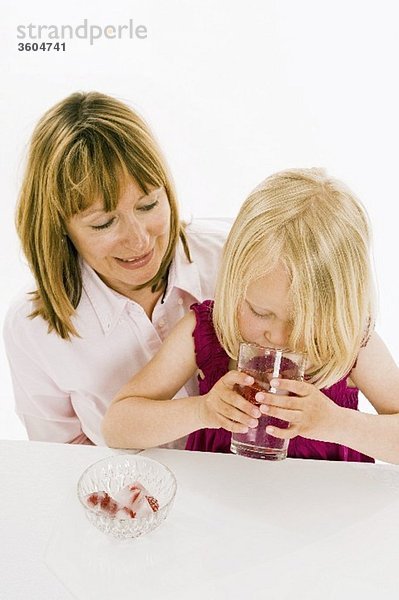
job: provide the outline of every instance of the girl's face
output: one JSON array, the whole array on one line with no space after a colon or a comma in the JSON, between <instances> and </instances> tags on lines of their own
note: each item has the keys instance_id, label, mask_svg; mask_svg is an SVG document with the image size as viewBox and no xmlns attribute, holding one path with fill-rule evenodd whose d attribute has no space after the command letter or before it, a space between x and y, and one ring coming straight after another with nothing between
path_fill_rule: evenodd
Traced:
<instances>
[{"instance_id":1,"label":"girl's face","mask_svg":"<svg viewBox=\"0 0 399 600\"><path fill-rule=\"evenodd\" d=\"M105 212L102 202L98 200L86 210L72 217L67 226L67 232L76 249L82 257L98 274L108 286L124 295L128 295L131 290L149 280L157 273L168 245L170 226L170 207L166 192L163 188L153 189L146 195L136 181L131 178L125 187L115 211Z\"/></svg>"},{"instance_id":2,"label":"girl's face","mask_svg":"<svg viewBox=\"0 0 399 600\"><path fill-rule=\"evenodd\" d=\"M239 329L243 338L246 342L255 343L262 346L277 348L286 348L292 328L292 324L289 319L288 300L290 281L282 265L279 264L275 270L251 283L248 287L246 295L239 309L238 318Z\"/></svg>"}]
</instances>

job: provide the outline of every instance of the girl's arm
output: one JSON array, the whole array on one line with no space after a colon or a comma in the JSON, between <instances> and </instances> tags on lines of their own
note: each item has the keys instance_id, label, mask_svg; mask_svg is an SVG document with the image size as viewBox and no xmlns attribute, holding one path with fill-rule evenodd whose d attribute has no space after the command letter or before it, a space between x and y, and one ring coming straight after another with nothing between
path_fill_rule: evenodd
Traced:
<instances>
[{"instance_id":1,"label":"girl's arm","mask_svg":"<svg viewBox=\"0 0 399 600\"><path fill-rule=\"evenodd\" d=\"M152 360L138 373L129 382L119 393L111 404L104 418L102 429L106 442L110 447L127 448L147 448L160 445L182 437L189 433L205 427L222 427L235 432L247 432L249 427L255 427L258 423L257 419L260 415L260 410L233 390L235 384L250 385L255 381L244 373L232 371L223 376L206 395L182 398L173 398L197 369L194 344L192 335L196 322L194 313L190 311L175 327Z\"/></svg>"},{"instance_id":2,"label":"girl's arm","mask_svg":"<svg viewBox=\"0 0 399 600\"><path fill-rule=\"evenodd\" d=\"M198 398L194 397L171 400L175 395L193 375L196 370L195 352L192 334L195 324L195 315L191 310L174 328L152 360L123 387L112 402L105 415L102 427L102 431L107 444L112 447L135 448L143 448L155 446L175 440L201 427L198 412Z\"/></svg>"},{"instance_id":3,"label":"girl's arm","mask_svg":"<svg viewBox=\"0 0 399 600\"><path fill-rule=\"evenodd\" d=\"M373 333L366 347L361 349L356 366L351 373L351 379L354 383L367 398L380 414L374 415L340 407L314 386L306 382L283 380L271 381L272 386L291 392L296 396L264 394L263 400L258 393L256 398L265 405L261 407L261 412L290 422L290 427L286 429L274 428L273 432L268 428L269 432L280 438L292 438L298 435L322 441L338 443L352 448L362 453L383 461L399 464L399 370L386 347L377 334Z\"/></svg>"},{"instance_id":4,"label":"girl's arm","mask_svg":"<svg viewBox=\"0 0 399 600\"><path fill-rule=\"evenodd\" d=\"M386 346L376 332L373 332L366 346L360 349L355 368L351 372L350 377L353 382L370 402L379 414L386 414L399 413L399 369Z\"/></svg>"},{"instance_id":5,"label":"girl's arm","mask_svg":"<svg viewBox=\"0 0 399 600\"><path fill-rule=\"evenodd\" d=\"M399 464L399 369L381 338L374 332L365 347L360 350L356 366L351 373L351 379L373 406L379 414L374 415L352 411L346 411L342 416L342 427L337 431L336 440L361 452L383 461Z\"/></svg>"}]
</instances>

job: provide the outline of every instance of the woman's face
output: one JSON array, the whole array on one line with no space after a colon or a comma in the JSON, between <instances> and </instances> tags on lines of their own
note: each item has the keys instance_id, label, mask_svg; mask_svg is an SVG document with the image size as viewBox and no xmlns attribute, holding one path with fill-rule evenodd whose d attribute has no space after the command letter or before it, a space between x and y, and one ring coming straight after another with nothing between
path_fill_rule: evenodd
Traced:
<instances>
[{"instance_id":1,"label":"woman's face","mask_svg":"<svg viewBox=\"0 0 399 600\"><path fill-rule=\"evenodd\" d=\"M108 286L124 295L128 295L135 287L148 281L157 273L168 245L170 226L170 205L164 188L154 188L146 195L135 180L130 179L124 188L115 211L105 213L102 201L98 200L84 211L72 217L67 225L67 233L80 255L97 273Z\"/></svg>"}]
</instances>

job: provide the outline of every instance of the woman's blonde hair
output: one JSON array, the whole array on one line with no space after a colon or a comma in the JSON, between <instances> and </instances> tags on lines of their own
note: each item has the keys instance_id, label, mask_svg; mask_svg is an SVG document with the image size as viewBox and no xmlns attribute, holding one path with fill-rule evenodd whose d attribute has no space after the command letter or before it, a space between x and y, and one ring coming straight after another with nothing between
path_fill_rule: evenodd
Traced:
<instances>
[{"instance_id":1,"label":"woman's blonde hair","mask_svg":"<svg viewBox=\"0 0 399 600\"><path fill-rule=\"evenodd\" d=\"M42 316L49 324L49 331L55 330L64 340L78 334L71 319L80 300L82 289L82 281L78 253L65 233L65 225L72 216L84 210L100 197L103 201L105 211L113 211L117 206L122 186L126 178L133 177L147 194L150 186L165 187L171 210L169 243L158 272L152 279L136 289L151 286L153 291L159 289L165 280L180 236L189 261L189 252L183 226L180 222L174 187L164 159L148 127L141 117L120 101L100 93L73 93L47 111L36 126L32 137L27 165L17 208L16 225L23 249L35 278L38 288L33 294L35 309L31 317Z\"/></svg>"},{"instance_id":2,"label":"woman's blonde hair","mask_svg":"<svg viewBox=\"0 0 399 600\"><path fill-rule=\"evenodd\" d=\"M232 358L237 357L239 343L243 341L238 326L237 314L250 283L272 271L279 262L283 264L291 282L289 303L293 327L289 342L290 349L305 348L311 365L310 381L320 387L329 387L350 372L361 346L367 339L374 323L374 291L370 261L370 227L365 209L344 184L329 177L322 169L295 169L277 173L263 181L250 195L244 203L233 226L225 246L217 285L213 315L215 330L222 345Z\"/></svg>"}]
</instances>

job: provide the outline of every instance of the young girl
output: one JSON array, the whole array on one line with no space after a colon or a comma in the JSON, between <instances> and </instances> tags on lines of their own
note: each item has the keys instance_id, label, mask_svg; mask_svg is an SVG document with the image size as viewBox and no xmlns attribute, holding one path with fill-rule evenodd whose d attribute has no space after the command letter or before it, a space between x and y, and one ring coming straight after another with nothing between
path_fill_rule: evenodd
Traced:
<instances>
[{"instance_id":1,"label":"young girl","mask_svg":"<svg viewBox=\"0 0 399 600\"><path fill-rule=\"evenodd\" d=\"M280 172L268 178L256 188L242 206L225 246L214 303L207 301L191 306L192 310L180 321L152 360L119 393L109 408L103 423L103 434L110 447L154 447L189 434L187 449L229 453L231 432L245 432L256 426L262 413L288 421L288 429L268 428L268 432L279 438L291 438L287 456L293 457L336 460L372 461L371 457L399 463L399 370L386 347L374 330L373 286L369 255L370 229L364 209L343 184L328 177L323 170L305 169ZM307 351L309 364L304 381L272 380L271 384L288 393L279 395L258 392L256 397L261 407L254 406L234 390L235 384L252 385L254 379L234 369L240 341ZM197 369L201 396L174 398L176 393ZM366 396L380 415L358 413L358 389Z\"/></svg>"}]
</instances>

